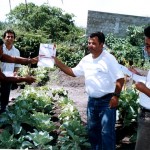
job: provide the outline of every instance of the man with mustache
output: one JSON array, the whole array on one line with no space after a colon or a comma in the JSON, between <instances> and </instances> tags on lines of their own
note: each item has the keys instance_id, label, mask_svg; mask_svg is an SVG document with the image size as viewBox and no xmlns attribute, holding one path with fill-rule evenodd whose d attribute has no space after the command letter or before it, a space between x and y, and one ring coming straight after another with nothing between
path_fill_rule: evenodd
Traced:
<instances>
[{"instance_id":1,"label":"man with mustache","mask_svg":"<svg viewBox=\"0 0 150 150\"><path fill-rule=\"evenodd\" d=\"M101 32L95 32L90 35L88 39L88 48L91 54L86 55L79 63L76 67L72 68L68 67L55 57L53 57L57 66L65 73L73 77L84 76L85 78L85 83L86 91L88 95L87 118L87 124L88 130L89 140L91 144L92 150L115 150L116 141L115 134L116 112L116 108L118 105L119 96L123 86L124 82L124 76L117 61L114 56L110 54L110 53L103 49L103 46L105 42L105 35Z\"/></svg>"}]
</instances>

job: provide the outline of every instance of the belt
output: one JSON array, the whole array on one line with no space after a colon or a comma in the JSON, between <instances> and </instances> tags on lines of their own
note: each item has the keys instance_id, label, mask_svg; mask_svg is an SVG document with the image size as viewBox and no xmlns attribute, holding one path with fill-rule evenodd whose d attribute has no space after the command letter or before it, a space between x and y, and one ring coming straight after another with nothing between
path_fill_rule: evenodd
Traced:
<instances>
[{"instance_id":1,"label":"belt","mask_svg":"<svg viewBox=\"0 0 150 150\"><path fill-rule=\"evenodd\" d=\"M89 97L96 100L104 99L108 97L109 96L113 96L113 93L109 93L101 97L96 98L92 97Z\"/></svg>"},{"instance_id":2,"label":"belt","mask_svg":"<svg viewBox=\"0 0 150 150\"><path fill-rule=\"evenodd\" d=\"M149 112L150 114L150 109L145 108L142 106L140 106L141 111L144 112Z\"/></svg>"}]
</instances>

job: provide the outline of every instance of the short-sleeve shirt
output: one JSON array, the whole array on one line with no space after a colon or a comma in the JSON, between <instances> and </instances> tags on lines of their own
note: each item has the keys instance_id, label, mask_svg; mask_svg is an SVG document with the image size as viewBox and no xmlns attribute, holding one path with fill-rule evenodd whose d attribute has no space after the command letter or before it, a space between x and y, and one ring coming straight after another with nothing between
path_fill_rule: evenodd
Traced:
<instances>
[{"instance_id":1,"label":"short-sleeve shirt","mask_svg":"<svg viewBox=\"0 0 150 150\"><path fill-rule=\"evenodd\" d=\"M1 62L1 70L5 75L5 72L9 72L13 73L14 72L14 68L17 67L21 67L21 64L9 63L5 62ZM9 51L6 47L4 43L3 48L3 53L11 56L20 57L20 53L19 50L14 47L14 45Z\"/></svg>"},{"instance_id":2,"label":"short-sleeve shirt","mask_svg":"<svg viewBox=\"0 0 150 150\"><path fill-rule=\"evenodd\" d=\"M75 68L72 68L73 72L75 75L76 76L84 76L85 78L85 86L87 94L91 97L95 97L95 98L103 96L109 93L113 93L115 91L116 85L116 80L122 78L124 78L124 76L117 61L114 56L105 50L103 50L101 54L95 59L92 58L92 54L89 54L83 58Z\"/></svg>"},{"instance_id":3,"label":"short-sleeve shirt","mask_svg":"<svg viewBox=\"0 0 150 150\"><path fill-rule=\"evenodd\" d=\"M139 101L140 105L148 109L150 109L150 97L149 97L145 94L141 92L139 94ZM150 89L150 72L149 70L147 77L146 76L146 81L145 85Z\"/></svg>"}]
</instances>

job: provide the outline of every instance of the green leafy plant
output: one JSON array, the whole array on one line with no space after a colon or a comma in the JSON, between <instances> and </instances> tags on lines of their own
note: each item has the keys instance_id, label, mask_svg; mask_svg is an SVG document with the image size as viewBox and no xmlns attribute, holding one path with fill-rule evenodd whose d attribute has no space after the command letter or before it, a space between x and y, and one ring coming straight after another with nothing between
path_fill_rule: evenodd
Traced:
<instances>
[{"instance_id":1,"label":"green leafy plant","mask_svg":"<svg viewBox=\"0 0 150 150\"><path fill-rule=\"evenodd\" d=\"M137 122L138 109L139 105L138 100L138 92L135 88L131 87L133 88L128 88L120 93L122 94L121 95L119 101L119 108L118 106L119 114L119 119L123 120L124 126L128 126L132 124L133 122Z\"/></svg>"},{"instance_id":2,"label":"green leafy plant","mask_svg":"<svg viewBox=\"0 0 150 150\"><path fill-rule=\"evenodd\" d=\"M126 66L128 65L132 66L132 65L136 66L140 66L143 64L143 60L144 58L143 57L141 45L135 46L132 45L129 41L128 37L124 38L120 38L113 36L115 35L109 34L108 34L106 38L106 43L109 48L110 48L110 52L117 58L118 62Z\"/></svg>"},{"instance_id":3,"label":"green leafy plant","mask_svg":"<svg viewBox=\"0 0 150 150\"><path fill-rule=\"evenodd\" d=\"M44 130L49 132L49 133L56 129L56 127L52 121L50 121L51 117L50 115L42 113L43 112L36 112L33 114L32 115L31 119L35 121L33 122L35 122L34 127L39 130Z\"/></svg>"},{"instance_id":4,"label":"green leafy plant","mask_svg":"<svg viewBox=\"0 0 150 150\"><path fill-rule=\"evenodd\" d=\"M0 134L0 148L2 149L6 149L15 148L18 142L17 143L17 138L14 138L14 135L9 133L9 131L7 130L3 130Z\"/></svg>"},{"instance_id":5,"label":"green leafy plant","mask_svg":"<svg viewBox=\"0 0 150 150\"><path fill-rule=\"evenodd\" d=\"M67 121L63 123L61 127L61 131L60 135L58 139L58 145L60 148L60 150L71 150L69 149L76 150L89 149L90 147L90 145L87 139L87 133L85 128L81 123L79 120L74 119L74 120Z\"/></svg>"},{"instance_id":6,"label":"green leafy plant","mask_svg":"<svg viewBox=\"0 0 150 150\"><path fill-rule=\"evenodd\" d=\"M24 136L24 140L25 139L27 140L22 143L22 147L23 149L28 148L32 149L47 150L52 150L52 145L50 143L53 139L53 137L49 135L50 134L46 131L39 131L35 129L34 128L34 132L33 133L29 132L28 131L28 135Z\"/></svg>"},{"instance_id":7,"label":"green leafy plant","mask_svg":"<svg viewBox=\"0 0 150 150\"><path fill-rule=\"evenodd\" d=\"M138 92L134 87L133 85L132 87L128 88L127 88L123 91L121 92L121 96L120 96L118 109L119 111L119 123L120 121L123 126L122 127L123 131L124 130L130 134L129 140L132 142L136 142L137 134L137 124L138 110L139 106L138 97Z\"/></svg>"}]
</instances>

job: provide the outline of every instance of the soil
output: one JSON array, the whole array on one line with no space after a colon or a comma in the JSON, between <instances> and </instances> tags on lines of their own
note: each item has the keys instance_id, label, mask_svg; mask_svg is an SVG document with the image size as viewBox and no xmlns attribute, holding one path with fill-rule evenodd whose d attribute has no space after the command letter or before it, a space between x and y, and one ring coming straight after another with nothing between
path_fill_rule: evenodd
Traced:
<instances>
[{"instance_id":1,"label":"soil","mask_svg":"<svg viewBox=\"0 0 150 150\"><path fill-rule=\"evenodd\" d=\"M76 77L76 78L68 76L61 71L59 70L57 70L52 73L49 74L50 80L50 82L48 83L51 88L56 89L63 88L68 91L68 94L69 98L73 100L75 105L79 111L80 114L83 122L86 124L86 115L87 99L87 95L85 91L84 84L84 77ZM129 141L129 137L132 131L128 129L124 129L122 126L122 124L117 121L116 124L116 129L117 143L116 148L117 146L117 150L134 150L135 145L136 144ZM10 101L14 98L20 95L20 88L17 88L19 89L12 90L10 96Z\"/></svg>"}]
</instances>

